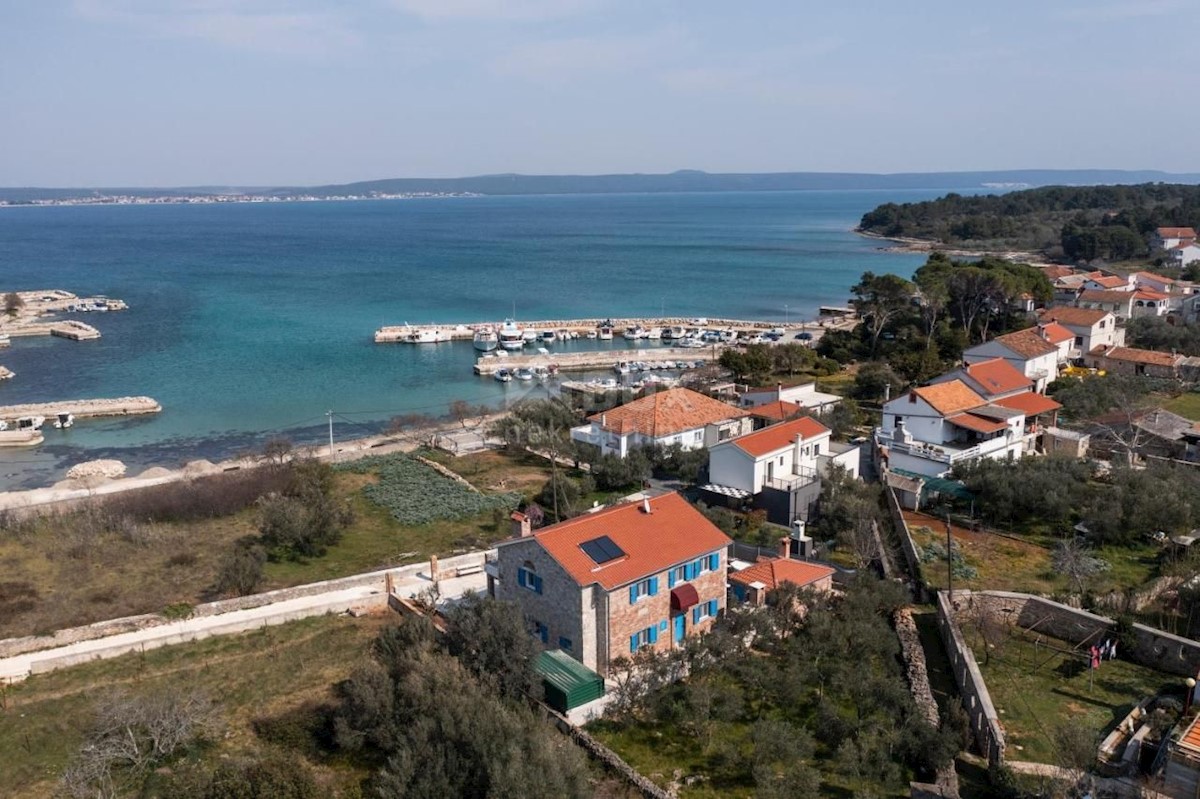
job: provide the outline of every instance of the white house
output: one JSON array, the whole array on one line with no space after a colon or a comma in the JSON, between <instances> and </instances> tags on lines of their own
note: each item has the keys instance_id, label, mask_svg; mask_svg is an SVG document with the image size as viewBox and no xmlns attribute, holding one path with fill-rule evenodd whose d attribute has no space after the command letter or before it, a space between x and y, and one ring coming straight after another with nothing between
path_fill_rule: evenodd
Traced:
<instances>
[{"instance_id":1,"label":"white house","mask_svg":"<svg viewBox=\"0 0 1200 799\"><path fill-rule=\"evenodd\" d=\"M1133 287L1132 278L1114 275L1101 274L1090 274L1082 283L1081 287L1084 291L1095 290L1131 291Z\"/></svg>"},{"instance_id":2,"label":"white house","mask_svg":"<svg viewBox=\"0 0 1200 799\"><path fill-rule=\"evenodd\" d=\"M1193 227L1158 227L1152 237L1152 246L1159 249L1168 250L1175 248L1182 244L1195 244L1197 237L1197 233Z\"/></svg>"},{"instance_id":3,"label":"white house","mask_svg":"<svg viewBox=\"0 0 1200 799\"><path fill-rule=\"evenodd\" d=\"M990 401L1031 391L1034 387L1034 382L1004 358L999 357L988 360L975 362L935 378L930 383L936 384L959 380L981 396Z\"/></svg>"},{"instance_id":4,"label":"white house","mask_svg":"<svg viewBox=\"0 0 1200 799\"><path fill-rule=\"evenodd\" d=\"M711 494L743 500L754 500L755 505L767 511L769 520L788 526L798 518L807 519L810 507L819 493L819 482L834 463L842 467L854 477L858 477L859 451L857 446L832 442L830 429L811 417L801 417L714 445L709 450L709 484L702 489Z\"/></svg>"},{"instance_id":5,"label":"white house","mask_svg":"<svg viewBox=\"0 0 1200 799\"><path fill-rule=\"evenodd\" d=\"M964 350L963 361L969 365L1000 358L1004 359L1033 382L1036 391L1043 392L1048 383L1057 377L1059 367L1070 359L1070 347L1075 335L1059 324L1044 324L1003 335Z\"/></svg>"},{"instance_id":6,"label":"white house","mask_svg":"<svg viewBox=\"0 0 1200 799\"><path fill-rule=\"evenodd\" d=\"M832 407L841 401L841 396L817 391L815 382L784 388L781 383L775 387L752 388L742 393L738 401L742 408L753 408L778 402L795 404L807 410L819 413Z\"/></svg>"},{"instance_id":7,"label":"white house","mask_svg":"<svg viewBox=\"0 0 1200 799\"><path fill-rule=\"evenodd\" d=\"M1033 439L1026 427L1025 412L999 403L989 403L959 379L913 389L906 394L884 404L882 424L875 432L876 444L889 469L898 469L927 476L940 477L950 472L956 465L982 458L1002 459L1019 457L1032 447ZM1038 397L1030 391L1025 396Z\"/></svg>"},{"instance_id":8,"label":"white house","mask_svg":"<svg viewBox=\"0 0 1200 799\"><path fill-rule=\"evenodd\" d=\"M1195 262L1200 261L1200 246L1194 241L1190 243L1177 245L1167 251L1174 263L1176 267L1183 268Z\"/></svg>"},{"instance_id":9,"label":"white house","mask_svg":"<svg viewBox=\"0 0 1200 799\"><path fill-rule=\"evenodd\" d=\"M1116 317L1112 312L1096 309L1056 306L1043 311L1040 318L1044 322L1053 321L1064 327L1074 335L1074 343L1071 349L1071 358L1079 358L1099 347L1123 346L1125 338L1125 329L1117 325Z\"/></svg>"},{"instance_id":10,"label":"white house","mask_svg":"<svg viewBox=\"0 0 1200 799\"><path fill-rule=\"evenodd\" d=\"M745 411L686 388L674 388L649 395L588 418L588 424L571 429L571 439L597 446L602 454L614 454L624 458L632 448L651 445L671 446L678 445L685 449L698 449L750 432L753 424Z\"/></svg>"},{"instance_id":11,"label":"white house","mask_svg":"<svg viewBox=\"0 0 1200 799\"><path fill-rule=\"evenodd\" d=\"M1165 294L1169 294L1176 290L1177 280L1146 271L1140 271L1132 274L1131 276L1137 289L1144 289Z\"/></svg>"}]
</instances>

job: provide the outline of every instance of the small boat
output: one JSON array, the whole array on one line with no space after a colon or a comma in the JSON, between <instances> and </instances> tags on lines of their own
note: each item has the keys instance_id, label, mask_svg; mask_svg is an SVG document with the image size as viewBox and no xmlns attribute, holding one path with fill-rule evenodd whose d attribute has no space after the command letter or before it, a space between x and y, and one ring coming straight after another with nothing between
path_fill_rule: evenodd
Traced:
<instances>
[{"instance_id":1,"label":"small boat","mask_svg":"<svg viewBox=\"0 0 1200 799\"><path fill-rule=\"evenodd\" d=\"M500 329L498 335L499 346L509 350L515 350L523 348L524 344L523 332L512 319L507 319Z\"/></svg>"},{"instance_id":2,"label":"small boat","mask_svg":"<svg viewBox=\"0 0 1200 799\"><path fill-rule=\"evenodd\" d=\"M509 355L508 351L504 349L496 349L491 355L498 358L507 358Z\"/></svg>"},{"instance_id":3,"label":"small boat","mask_svg":"<svg viewBox=\"0 0 1200 799\"><path fill-rule=\"evenodd\" d=\"M665 340L682 340L685 336L685 329L681 326L672 326L663 330L662 337Z\"/></svg>"},{"instance_id":4,"label":"small boat","mask_svg":"<svg viewBox=\"0 0 1200 799\"><path fill-rule=\"evenodd\" d=\"M406 343L417 344L437 343L450 341L452 339L451 332L437 327L429 328L417 328L406 324L406 331L401 340Z\"/></svg>"},{"instance_id":5,"label":"small boat","mask_svg":"<svg viewBox=\"0 0 1200 799\"><path fill-rule=\"evenodd\" d=\"M550 344L557 340L558 336L554 331L548 330L539 332L538 339L544 344Z\"/></svg>"},{"instance_id":6,"label":"small boat","mask_svg":"<svg viewBox=\"0 0 1200 799\"><path fill-rule=\"evenodd\" d=\"M557 335L559 340L566 341L572 340L578 338L578 335L572 331L565 329L563 329L558 331Z\"/></svg>"},{"instance_id":7,"label":"small boat","mask_svg":"<svg viewBox=\"0 0 1200 799\"><path fill-rule=\"evenodd\" d=\"M516 371L515 375L516 379L523 381L529 381L533 379L533 373L529 368L521 367Z\"/></svg>"},{"instance_id":8,"label":"small boat","mask_svg":"<svg viewBox=\"0 0 1200 799\"><path fill-rule=\"evenodd\" d=\"M614 365L613 369L617 374L622 376L630 374L630 365L626 362L622 361Z\"/></svg>"},{"instance_id":9,"label":"small boat","mask_svg":"<svg viewBox=\"0 0 1200 799\"><path fill-rule=\"evenodd\" d=\"M45 421L45 417L41 416L29 416L16 419L16 430L28 430L33 431L40 430Z\"/></svg>"},{"instance_id":10,"label":"small boat","mask_svg":"<svg viewBox=\"0 0 1200 799\"><path fill-rule=\"evenodd\" d=\"M590 340L594 340L598 338L599 334L596 330L591 330L586 332L586 338Z\"/></svg>"},{"instance_id":11,"label":"small boat","mask_svg":"<svg viewBox=\"0 0 1200 799\"><path fill-rule=\"evenodd\" d=\"M537 354L542 355L550 355L550 351L545 347L537 347Z\"/></svg>"},{"instance_id":12,"label":"small boat","mask_svg":"<svg viewBox=\"0 0 1200 799\"><path fill-rule=\"evenodd\" d=\"M647 332L645 338L652 340L660 340L663 336L663 329L659 327L652 327Z\"/></svg>"},{"instance_id":13,"label":"small boat","mask_svg":"<svg viewBox=\"0 0 1200 799\"><path fill-rule=\"evenodd\" d=\"M610 320L601 324L598 328L598 336L600 340L613 340L614 326Z\"/></svg>"},{"instance_id":14,"label":"small boat","mask_svg":"<svg viewBox=\"0 0 1200 799\"><path fill-rule=\"evenodd\" d=\"M648 331L639 325L627 328L626 328L622 336L627 340L637 340L646 338Z\"/></svg>"},{"instance_id":15,"label":"small boat","mask_svg":"<svg viewBox=\"0 0 1200 799\"><path fill-rule=\"evenodd\" d=\"M480 328L474 333L473 340L473 345L476 350L483 352L489 352L496 349L499 343L499 338L494 329L490 328Z\"/></svg>"},{"instance_id":16,"label":"small boat","mask_svg":"<svg viewBox=\"0 0 1200 799\"><path fill-rule=\"evenodd\" d=\"M54 422L55 429L66 429L72 427L74 423L74 416L70 413L58 413Z\"/></svg>"},{"instance_id":17,"label":"small boat","mask_svg":"<svg viewBox=\"0 0 1200 799\"><path fill-rule=\"evenodd\" d=\"M524 343L532 343L538 339L538 332L532 329L525 329L522 334L522 339Z\"/></svg>"},{"instance_id":18,"label":"small boat","mask_svg":"<svg viewBox=\"0 0 1200 799\"><path fill-rule=\"evenodd\" d=\"M7 421L1 420L0 421L0 431L4 431L8 430L9 425L8 425Z\"/></svg>"},{"instance_id":19,"label":"small boat","mask_svg":"<svg viewBox=\"0 0 1200 799\"><path fill-rule=\"evenodd\" d=\"M506 368L501 368L494 373L494 379L499 382L506 383L511 382L513 378L511 372Z\"/></svg>"},{"instance_id":20,"label":"small boat","mask_svg":"<svg viewBox=\"0 0 1200 799\"><path fill-rule=\"evenodd\" d=\"M11 345L11 341L10 336L6 333L0 333L0 347L6 347Z\"/></svg>"}]
</instances>

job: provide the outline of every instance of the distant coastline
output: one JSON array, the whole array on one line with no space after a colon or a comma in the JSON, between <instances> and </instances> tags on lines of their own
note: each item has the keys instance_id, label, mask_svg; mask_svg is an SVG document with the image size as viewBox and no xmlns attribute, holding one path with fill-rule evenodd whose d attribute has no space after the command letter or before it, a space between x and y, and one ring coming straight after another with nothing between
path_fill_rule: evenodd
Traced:
<instances>
[{"instance_id":1,"label":"distant coastline","mask_svg":"<svg viewBox=\"0 0 1200 799\"><path fill-rule=\"evenodd\" d=\"M396 200L478 197L483 195L467 192L388 193L372 193L364 195L322 196L301 194L293 195L228 194L147 196L141 195L101 195L12 201L0 198L0 207L110 206L133 205L151 205L269 203Z\"/></svg>"},{"instance_id":2,"label":"distant coastline","mask_svg":"<svg viewBox=\"0 0 1200 799\"><path fill-rule=\"evenodd\" d=\"M940 252L952 257L964 258L975 258L989 256L1031 264L1047 264L1052 263L1043 254L1031 251L974 249L956 248L947 246L933 240L915 238L891 237L865 230L860 227L856 227L851 230L862 237L882 242L889 242L889 246L881 246L876 249L883 252L913 254L926 254L934 252Z\"/></svg>"}]
</instances>

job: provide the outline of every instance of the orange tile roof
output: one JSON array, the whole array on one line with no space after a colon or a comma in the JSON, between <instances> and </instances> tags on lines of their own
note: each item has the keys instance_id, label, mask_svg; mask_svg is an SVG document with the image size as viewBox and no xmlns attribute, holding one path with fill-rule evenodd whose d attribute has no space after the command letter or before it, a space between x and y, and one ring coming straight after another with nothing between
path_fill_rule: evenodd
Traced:
<instances>
[{"instance_id":1,"label":"orange tile roof","mask_svg":"<svg viewBox=\"0 0 1200 799\"><path fill-rule=\"evenodd\" d=\"M1007 425L1005 422L968 413L961 413L949 416L945 419L955 426L985 434L1000 432L1006 429Z\"/></svg>"},{"instance_id":2,"label":"orange tile roof","mask_svg":"<svg viewBox=\"0 0 1200 799\"><path fill-rule=\"evenodd\" d=\"M1177 282L1174 279L1147 271L1138 271L1132 276L1137 279L1142 277L1167 285Z\"/></svg>"},{"instance_id":3,"label":"orange tile roof","mask_svg":"<svg viewBox=\"0 0 1200 799\"><path fill-rule=\"evenodd\" d=\"M1056 322L1049 322L1038 325L1038 330L1043 338L1052 344L1059 344L1069 341L1073 341L1074 335L1071 331Z\"/></svg>"},{"instance_id":4,"label":"orange tile roof","mask_svg":"<svg viewBox=\"0 0 1200 799\"><path fill-rule=\"evenodd\" d=\"M1192 720L1184 734L1179 741L1180 746L1191 750L1195 753L1200 753L1200 715Z\"/></svg>"},{"instance_id":5,"label":"orange tile roof","mask_svg":"<svg viewBox=\"0 0 1200 799\"><path fill-rule=\"evenodd\" d=\"M1025 359L1029 360L1052 353L1057 353L1057 347L1050 343L1039 335L1037 328L1033 327L995 337L995 341L999 342L1011 351Z\"/></svg>"},{"instance_id":6,"label":"orange tile roof","mask_svg":"<svg viewBox=\"0 0 1200 799\"><path fill-rule=\"evenodd\" d=\"M757 582L766 586L767 590L774 590L784 583L790 583L802 587L815 583L834 574L834 569L827 566L790 559L775 558L758 562L747 568L730 574L729 581L747 585Z\"/></svg>"},{"instance_id":7,"label":"orange tile roof","mask_svg":"<svg viewBox=\"0 0 1200 799\"><path fill-rule=\"evenodd\" d=\"M778 400L748 409L751 416L778 421L790 419L803 411L803 406L782 400Z\"/></svg>"},{"instance_id":8,"label":"orange tile roof","mask_svg":"<svg viewBox=\"0 0 1200 799\"><path fill-rule=\"evenodd\" d=\"M986 393L991 395L1015 391L1032 386L1033 382L1003 358L998 357L990 360L983 361L967 366L964 371L974 381L985 389Z\"/></svg>"},{"instance_id":9,"label":"orange tile roof","mask_svg":"<svg viewBox=\"0 0 1200 799\"><path fill-rule=\"evenodd\" d=\"M1106 288L1115 288L1129 285L1128 279L1118 276L1111 276L1103 275L1088 278L1093 282Z\"/></svg>"},{"instance_id":10,"label":"orange tile roof","mask_svg":"<svg viewBox=\"0 0 1200 799\"><path fill-rule=\"evenodd\" d=\"M922 399L942 415L946 415L985 405L986 401L959 379L946 382L912 389L912 392Z\"/></svg>"},{"instance_id":11,"label":"orange tile roof","mask_svg":"<svg viewBox=\"0 0 1200 799\"><path fill-rule=\"evenodd\" d=\"M1188 227L1158 227L1156 232L1160 238L1196 238L1197 236L1195 229Z\"/></svg>"},{"instance_id":12,"label":"orange tile roof","mask_svg":"<svg viewBox=\"0 0 1200 799\"><path fill-rule=\"evenodd\" d=\"M1047 278L1052 281L1075 274L1075 270L1073 267L1064 265L1043 265L1037 267Z\"/></svg>"},{"instance_id":13,"label":"orange tile roof","mask_svg":"<svg viewBox=\"0 0 1200 799\"><path fill-rule=\"evenodd\" d=\"M780 450L794 443L798 435L806 440L829 434L831 430L811 417L804 417L770 426L759 431L736 438L730 442L751 456L758 457Z\"/></svg>"},{"instance_id":14,"label":"orange tile roof","mask_svg":"<svg viewBox=\"0 0 1200 799\"><path fill-rule=\"evenodd\" d=\"M553 525L535 533L534 538L581 587L596 583L609 590L663 571L678 564L727 547L732 541L677 492L649 499L651 513L645 513L641 502L633 502L587 514ZM624 552L625 556L599 566L580 548L580 544L605 535Z\"/></svg>"},{"instance_id":15,"label":"orange tile roof","mask_svg":"<svg viewBox=\"0 0 1200 799\"><path fill-rule=\"evenodd\" d=\"M657 438L703 427L708 424L746 416L746 412L725 403L686 388L674 388L643 397L608 411L589 417L589 421L599 422L603 429L622 434L639 433L645 436Z\"/></svg>"},{"instance_id":16,"label":"orange tile roof","mask_svg":"<svg viewBox=\"0 0 1200 799\"><path fill-rule=\"evenodd\" d=\"M1034 392L1028 392L995 400L993 404L1023 412L1027 418L1057 410L1063 407L1057 401Z\"/></svg>"},{"instance_id":17,"label":"orange tile roof","mask_svg":"<svg viewBox=\"0 0 1200 799\"><path fill-rule=\"evenodd\" d=\"M1166 300L1169 299L1169 295L1165 293L1153 290L1145 289L1139 289L1133 292L1133 296L1137 299L1156 301Z\"/></svg>"},{"instance_id":18,"label":"orange tile roof","mask_svg":"<svg viewBox=\"0 0 1200 799\"><path fill-rule=\"evenodd\" d=\"M1181 358L1181 356L1169 353L1128 347L1113 347L1107 350L1095 351L1091 353L1113 360L1167 367L1175 367Z\"/></svg>"},{"instance_id":19,"label":"orange tile roof","mask_svg":"<svg viewBox=\"0 0 1200 799\"><path fill-rule=\"evenodd\" d=\"M1110 313L1099 309L1090 309L1060 306L1045 309L1042 314L1042 318L1058 322L1065 326L1091 327Z\"/></svg>"}]
</instances>

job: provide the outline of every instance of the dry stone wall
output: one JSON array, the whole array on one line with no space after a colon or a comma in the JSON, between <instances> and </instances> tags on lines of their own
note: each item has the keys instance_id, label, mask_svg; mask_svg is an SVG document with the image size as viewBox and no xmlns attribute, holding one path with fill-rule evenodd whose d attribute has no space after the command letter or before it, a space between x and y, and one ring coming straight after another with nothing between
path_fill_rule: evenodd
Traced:
<instances>
[{"instance_id":1,"label":"dry stone wall","mask_svg":"<svg viewBox=\"0 0 1200 799\"><path fill-rule=\"evenodd\" d=\"M990 764L1000 764L1004 762L1005 742L1004 732L987 688L972 652L966 643L958 626L954 608L945 593L939 592L937 596L937 606L939 627L964 708L968 714L972 735L980 751L987 759Z\"/></svg>"}]
</instances>

